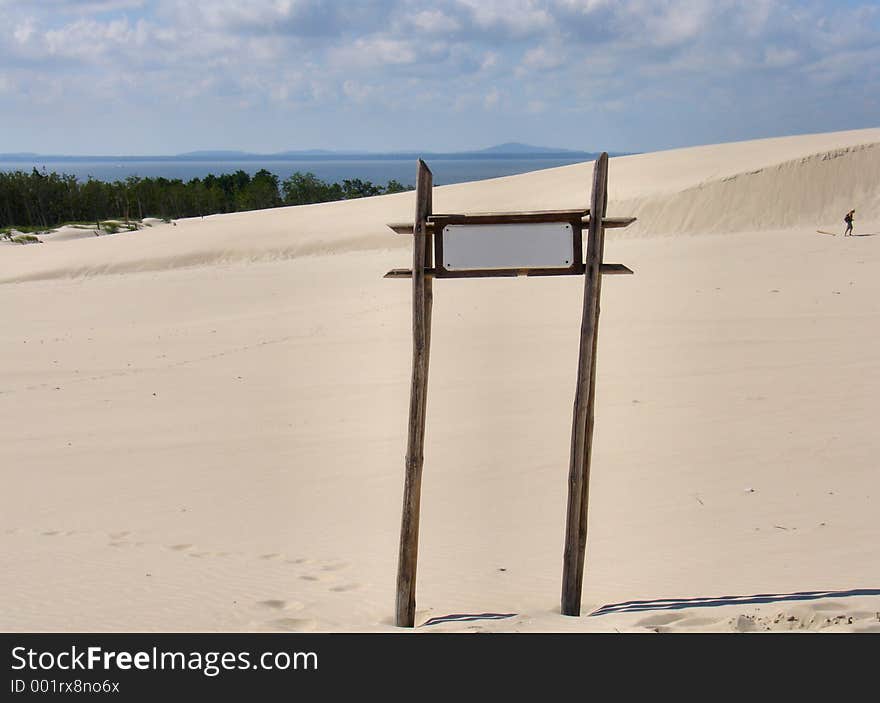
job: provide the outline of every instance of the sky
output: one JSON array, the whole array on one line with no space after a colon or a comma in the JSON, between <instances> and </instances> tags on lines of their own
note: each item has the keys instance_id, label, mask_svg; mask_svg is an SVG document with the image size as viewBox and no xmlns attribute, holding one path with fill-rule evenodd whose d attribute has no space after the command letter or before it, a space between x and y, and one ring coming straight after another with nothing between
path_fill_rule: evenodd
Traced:
<instances>
[{"instance_id":1,"label":"sky","mask_svg":"<svg viewBox=\"0 0 880 703\"><path fill-rule=\"evenodd\" d=\"M298 149L452 151L481 148L510 141L589 151L645 151L755 138L880 126L880 2L845 0L359 0L0 0L0 153L89 154L169 154L208 149L235 149L263 153Z\"/></svg>"}]
</instances>

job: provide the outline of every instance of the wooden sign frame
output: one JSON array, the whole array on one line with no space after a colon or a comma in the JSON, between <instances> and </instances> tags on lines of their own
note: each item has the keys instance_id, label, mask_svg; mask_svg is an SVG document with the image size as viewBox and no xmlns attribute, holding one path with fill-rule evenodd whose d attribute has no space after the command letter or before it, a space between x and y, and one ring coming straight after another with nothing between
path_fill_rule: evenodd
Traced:
<instances>
[{"instance_id":1,"label":"wooden sign frame","mask_svg":"<svg viewBox=\"0 0 880 703\"><path fill-rule=\"evenodd\" d=\"M457 278L523 275L575 275L583 271L582 219L589 211L578 210L569 212L528 213L534 217L524 218L522 214L502 213L494 215L433 215L428 219L434 226L434 254L436 278ZM462 270L447 269L444 264L444 249L445 229L447 225L545 224L552 223L567 224L571 226L573 243L572 252L572 262L568 268L557 267L547 268L525 268L521 269L509 268L466 269Z\"/></svg>"},{"instance_id":2,"label":"wooden sign frame","mask_svg":"<svg viewBox=\"0 0 880 703\"><path fill-rule=\"evenodd\" d=\"M504 213L432 214L433 175L423 160L418 161L414 223L388 224L393 231L413 236L413 269L394 269L386 274L385 278L411 278L413 295L413 356L403 504L398 564L395 622L400 627L413 627L415 623L415 594L421 486L422 477L434 278L455 278L572 275L584 275L584 297L571 437L566 526L563 560L561 612L566 615L579 616L585 558L590 466L594 419L595 383L599 304L602 275L634 273L624 265L603 263L605 228L625 227L635 221L634 217L607 218L608 154L603 152L594 164L590 209ZM474 270L448 270L443 265L443 228L450 224L518 224L539 222L571 223L574 242L572 266L565 268L490 268ZM583 257L583 226L587 228L587 254Z\"/></svg>"}]
</instances>

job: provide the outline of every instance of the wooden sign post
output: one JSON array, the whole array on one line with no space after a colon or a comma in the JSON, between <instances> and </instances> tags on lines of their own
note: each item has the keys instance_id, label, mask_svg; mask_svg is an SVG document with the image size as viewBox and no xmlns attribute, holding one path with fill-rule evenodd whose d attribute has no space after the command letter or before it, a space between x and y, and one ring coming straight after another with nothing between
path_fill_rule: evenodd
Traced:
<instances>
[{"instance_id":1,"label":"wooden sign post","mask_svg":"<svg viewBox=\"0 0 880 703\"><path fill-rule=\"evenodd\" d=\"M595 373L601 286L600 269L604 251L604 228L602 222L607 208L607 154L603 154L595 163L588 235L584 296L571 441L568 506L563 566L561 610L564 615L578 616L580 611L587 528L587 514L589 487L589 477L594 419Z\"/></svg>"},{"instance_id":2,"label":"wooden sign post","mask_svg":"<svg viewBox=\"0 0 880 703\"><path fill-rule=\"evenodd\" d=\"M413 229L413 354L407 449L405 464L405 478L399 554L395 621L398 626L409 627L414 626L416 575L420 505L420 498L426 411L432 304L433 299L432 279L424 274L430 266L429 245L431 238L427 231L427 220L431 213L432 203L432 173L423 160L418 160L415 219Z\"/></svg>"},{"instance_id":3,"label":"wooden sign post","mask_svg":"<svg viewBox=\"0 0 880 703\"><path fill-rule=\"evenodd\" d=\"M389 224L392 231L413 235L413 269L392 269L385 278L412 278L413 302L413 357L403 505L397 579L395 623L403 628L415 626L415 595L421 482L423 461L434 278L570 275L585 275L585 283L576 390L574 403L569 472L569 490L563 568L561 612L566 615L579 615L586 547L589 476L594 415L596 357L601 275L633 273L624 265L603 263L604 229L629 226L636 218L606 218L608 157L605 152L595 161L590 209L505 213L459 214L432 214L432 172L422 160L418 161L415 218L413 224ZM583 256L583 227L587 224L587 254Z\"/></svg>"}]
</instances>

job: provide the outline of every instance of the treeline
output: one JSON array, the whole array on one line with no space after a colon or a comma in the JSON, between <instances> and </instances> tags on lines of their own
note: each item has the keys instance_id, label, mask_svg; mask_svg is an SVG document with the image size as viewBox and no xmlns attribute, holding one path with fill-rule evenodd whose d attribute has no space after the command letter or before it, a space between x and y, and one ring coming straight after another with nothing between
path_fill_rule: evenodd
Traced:
<instances>
[{"instance_id":1,"label":"treeline","mask_svg":"<svg viewBox=\"0 0 880 703\"><path fill-rule=\"evenodd\" d=\"M74 175L40 172L35 168L30 172L0 172L0 227L51 228L67 222L97 222L108 219L139 220L149 217L171 219L358 198L406 191L413 188L392 180L383 186L356 179L327 183L311 173L295 173L283 181L263 168L252 176L244 171L183 181L179 179L129 177L124 180L109 182L92 179L80 182Z\"/></svg>"}]
</instances>

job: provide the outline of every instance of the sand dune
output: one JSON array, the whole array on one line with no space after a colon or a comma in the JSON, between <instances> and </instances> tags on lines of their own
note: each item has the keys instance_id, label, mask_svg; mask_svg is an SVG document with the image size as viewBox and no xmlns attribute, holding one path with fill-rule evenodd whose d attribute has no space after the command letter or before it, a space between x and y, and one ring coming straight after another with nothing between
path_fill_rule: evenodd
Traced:
<instances>
[{"instance_id":1,"label":"sand dune","mask_svg":"<svg viewBox=\"0 0 880 703\"><path fill-rule=\"evenodd\" d=\"M848 132L781 138L708 146L616 158L611 161L609 207L610 215L636 215L640 221L628 230L608 235L618 237L719 233L806 227L839 228L843 213L854 207L870 219L880 212L880 128ZM178 220L174 225L154 221L140 237L100 237L91 242L67 242L65 237L54 237L65 247L50 250L28 247L7 248L0 259L0 283L139 271L147 271L239 261L262 261L352 251L407 247L407 237L390 237L385 223L412 219L413 195L409 193L352 201ZM588 207L591 162L470 184L437 187L435 195L435 212L496 211Z\"/></svg>"},{"instance_id":2,"label":"sand dune","mask_svg":"<svg viewBox=\"0 0 880 703\"><path fill-rule=\"evenodd\" d=\"M418 594L420 631L878 631L880 561L877 557L877 399L880 394L880 236L824 237L817 228L840 233L845 210L857 208L857 235L880 233L880 129L701 147L612 159L610 214L640 216L632 230L610 232L605 258L632 266L636 276L608 278L603 291L589 538L582 618L558 615L571 411L583 280L576 278L439 281L435 298ZM387 269L408 264L410 241L383 226L412 216L412 194L187 220L124 234L3 248L0 252L0 477L0 630L371 631L391 629L410 366L410 291L406 282L381 279ZM587 205L590 163L489 181L437 188L434 210L514 210ZM511 615L503 619L443 620L454 613ZM788 593L821 592L795 601ZM643 600L644 606L600 607Z\"/></svg>"}]
</instances>

